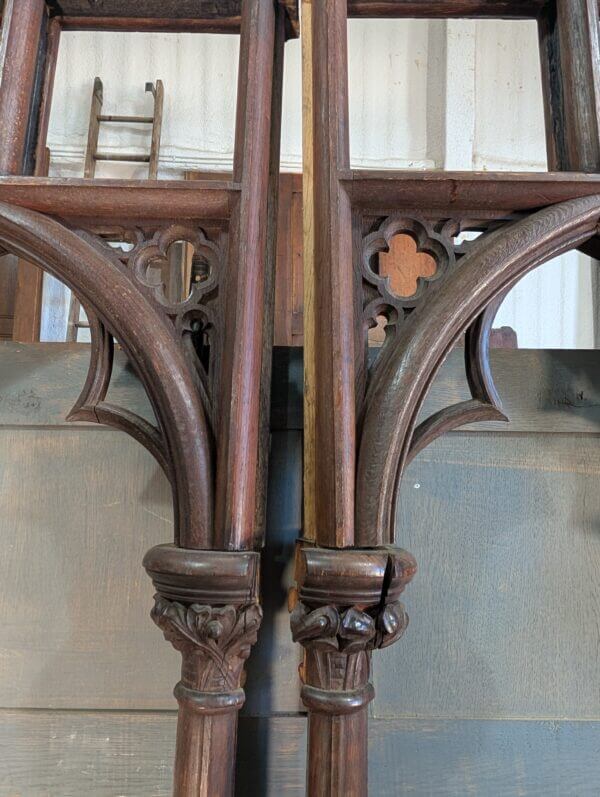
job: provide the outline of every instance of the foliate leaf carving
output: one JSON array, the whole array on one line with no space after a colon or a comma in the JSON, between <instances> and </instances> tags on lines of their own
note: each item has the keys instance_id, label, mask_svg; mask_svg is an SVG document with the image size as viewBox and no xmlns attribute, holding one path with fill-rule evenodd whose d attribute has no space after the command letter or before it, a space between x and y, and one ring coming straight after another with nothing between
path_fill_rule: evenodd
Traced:
<instances>
[{"instance_id":1,"label":"foliate leaf carving","mask_svg":"<svg viewBox=\"0 0 600 797\"><path fill-rule=\"evenodd\" d=\"M301 673L304 680L325 690L352 690L365 685L369 681L370 667L370 654L373 649L389 646L402 635L408 624L408 617L401 603L396 602L364 611L354 606L342 608L331 605L312 609L299 601L291 613L291 624L293 639L305 646L307 658Z\"/></svg>"},{"instance_id":2,"label":"foliate leaf carving","mask_svg":"<svg viewBox=\"0 0 600 797\"><path fill-rule=\"evenodd\" d=\"M301 602L297 603L290 615L293 640L307 646L332 649L348 653L361 649L370 650L388 646L400 638L408 625L408 617L402 603L396 601L386 604L383 608L378 607L364 611L352 606L342 609L331 605L312 609Z\"/></svg>"},{"instance_id":3,"label":"foliate leaf carving","mask_svg":"<svg viewBox=\"0 0 600 797\"><path fill-rule=\"evenodd\" d=\"M152 618L175 648L183 654L185 660L193 660L198 674L196 686L200 691L221 692L239 688L244 662L249 657L252 645L256 642L262 616L262 609L256 603L241 607L227 606L215 608L207 605L193 604L189 606L155 595L155 604L151 613Z\"/></svg>"}]
</instances>

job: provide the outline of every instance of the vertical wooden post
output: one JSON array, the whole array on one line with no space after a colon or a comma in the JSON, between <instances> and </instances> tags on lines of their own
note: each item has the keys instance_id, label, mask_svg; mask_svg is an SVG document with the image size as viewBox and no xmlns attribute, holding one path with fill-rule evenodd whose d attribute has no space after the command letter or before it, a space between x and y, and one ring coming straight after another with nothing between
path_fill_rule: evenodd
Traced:
<instances>
[{"instance_id":1,"label":"vertical wooden post","mask_svg":"<svg viewBox=\"0 0 600 797\"><path fill-rule=\"evenodd\" d=\"M548 166L551 171L571 171L596 173L600 171L600 54L598 4L595 0L552 0L545 9L539 21L540 46L548 157Z\"/></svg>"},{"instance_id":2,"label":"vertical wooden post","mask_svg":"<svg viewBox=\"0 0 600 797\"><path fill-rule=\"evenodd\" d=\"M15 300L13 339L24 344L39 341L43 290L43 273L41 269L21 259L19 262ZM48 35L45 54L44 75L38 121L37 141L35 153L35 176L48 176L50 153L46 146L60 39L61 27L58 20L54 19L48 23Z\"/></svg>"},{"instance_id":3,"label":"vertical wooden post","mask_svg":"<svg viewBox=\"0 0 600 797\"><path fill-rule=\"evenodd\" d=\"M218 431L218 463L216 493L215 547L232 550L252 549L255 541L255 511L258 494L258 477L259 411L263 357L270 356L270 345L263 349L263 336L271 127L276 8L273 3L260 0L246 0L242 5L242 17L234 166L234 180L241 185L240 199L232 214L230 234L228 301L228 333L226 337L220 391L222 414Z\"/></svg>"},{"instance_id":4,"label":"vertical wooden post","mask_svg":"<svg viewBox=\"0 0 600 797\"><path fill-rule=\"evenodd\" d=\"M312 92L313 88L312 61L312 0L303 0L301 19L302 73L303 115L302 123L303 137L303 292L304 376L304 510L303 535L306 540L314 541L316 537L316 441L315 418L316 384L316 340L314 246L314 182L313 113Z\"/></svg>"},{"instance_id":5,"label":"vertical wooden post","mask_svg":"<svg viewBox=\"0 0 600 797\"><path fill-rule=\"evenodd\" d=\"M571 0L567 3L553 0L545 9L538 23L545 116L548 165L549 171L569 171L595 173L600 172L600 27L598 4L595 0ZM595 259L592 270L592 297L594 321L594 341L597 346L600 342L600 279L599 275L600 245L596 236L586 244L584 251Z\"/></svg>"},{"instance_id":6,"label":"vertical wooden post","mask_svg":"<svg viewBox=\"0 0 600 797\"><path fill-rule=\"evenodd\" d=\"M0 86L0 175L15 175L22 174L26 158L31 115L42 39L42 27L45 23L46 5L44 0L14 0L6 6L3 22L2 36L5 41Z\"/></svg>"},{"instance_id":7,"label":"vertical wooden post","mask_svg":"<svg viewBox=\"0 0 600 797\"><path fill-rule=\"evenodd\" d=\"M315 403L315 473L316 541L321 545L340 548L352 546L354 541L355 420L354 280L352 262L351 210L349 200L339 180L339 172L350 167L348 117L347 74L347 0L312 3L312 70L314 247L313 282L314 288L313 323Z\"/></svg>"},{"instance_id":8,"label":"vertical wooden post","mask_svg":"<svg viewBox=\"0 0 600 797\"><path fill-rule=\"evenodd\" d=\"M174 781L174 797L233 796L238 711L244 703L243 665L256 638L262 615L258 592L259 554L253 551L263 528L263 482L266 469L268 406L272 343L273 272L275 255L280 128L285 20L283 9L268 0L244 0L242 14L234 177L241 191L231 216L229 249L230 265L225 286L227 301L227 325L218 400L222 415L215 430L219 454L216 478L216 521L209 552L161 545L148 553L144 563L158 590L153 617L169 641L182 653L182 678L175 690L179 711Z\"/></svg>"},{"instance_id":9,"label":"vertical wooden post","mask_svg":"<svg viewBox=\"0 0 600 797\"><path fill-rule=\"evenodd\" d=\"M372 650L393 643L406 628L407 618L397 596L415 573L415 559L400 549L351 550L355 547L356 399L359 372L356 355L364 331L353 262L352 206L341 181L350 171L347 46L347 0L302 0L304 101L303 106L304 153L305 407L305 519L307 544L297 547L296 586L290 597L292 637L304 647L304 659L300 670L302 699L308 710L308 756L307 789L308 797L366 797L368 776L368 705L375 693L370 678Z\"/></svg>"},{"instance_id":10,"label":"vertical wooden post","mask_svg":"<svg viewBox=\"0 0 600 797\"><path fill-rule=\"evenodd\" d=\"M146 553L144 565L157 590L152 616L168 640L182 655L181 679L174 692L179 705L174 780L174 797L198 797L198 795L232 797L234 791L237 727L237 715L245 700L242 684L244 664L256 639L262 616L258 595L259 554L193 550L163 544Z\"/></svg>"},{"instance_id":11,"label":"vertical wooden post","mask_svg":"<svg viewBox=\"0 0 600 797\"><path fill-rule=\"evenodd\" d=\"M158 179L158 173L160 146L162 131L162 123L164 99L164 86L162 80L157 80L155 86L152 90L154 101L154 108L153 115L154 119L152 129L151 147L149 169L149 179L154 180Z\"/></svg>"}]
</instances>

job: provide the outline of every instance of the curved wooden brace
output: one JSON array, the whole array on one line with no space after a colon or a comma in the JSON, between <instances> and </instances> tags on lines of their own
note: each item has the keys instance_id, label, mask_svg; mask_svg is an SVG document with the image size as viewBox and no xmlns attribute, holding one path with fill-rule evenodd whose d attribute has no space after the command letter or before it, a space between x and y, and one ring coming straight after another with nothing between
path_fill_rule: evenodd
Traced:
<instances>
[{"instance_id":1,"label":"curved wooden brace","mask_svg":"<svg viewBox=\"0 0 600 797\"><path fill-rule=\"evenodd\" d=\"M358 459L356 503L356 545L362 547L381 545L393 540L396 495L408 458L417 416L430 386L446 355L464 332L492 301L507 291L527 272L546 261L580 245L596 232L600 211L600 196L591 196L549 207L478 240L454 271L430 289L429 299L413 313L399 332L393 348L388 351L375 376L368 391ZM431 433L423 439L421 448L441 433L462 423L477 420L478 405L467 402L459 409L453 408ZM484 385L476 385L484 371L471 384L477 390Z\"/></svg>"},{"instance_id":2,"label":"curved wooden brace","mask_svg":"<svg viewBox=\"0 0 600 797\"><path fill-rule=\"evenodd\" d=\"M86 384L71 416L113 425L129 433L148 448L170 476L174 494L175 524L175 542L184 548L211 548L213 535L213 473L210 434L205 414L184 353L167 318L154 307L151 300L138 288L120 262L51 218L23 209L0 203L0 245L54 275L77 293L95 321L93 359ZM118 339L135 367L151 402L161 431L126 410L104 403L110 377L111 344L108 339L113 336Z\"/></svg>"},{"instance_id":3,"label":"curved wooden brace","mask_svg":"<svg viewBox=\"0 0 600 797\"><path fill-rule=\"evenodd\" d=\"M500 305L506 294L504 293L489 305L468 329L465 336L465 368L472 399L460 402L438 411L418 425L413 434L406 460L406 466L426 447L437 438L444 434L468 423L484 421L508 421L508 417L502 411L500 399L494 384L489 362L489 343L492 324Z\"/></svg>"}]
</instances>

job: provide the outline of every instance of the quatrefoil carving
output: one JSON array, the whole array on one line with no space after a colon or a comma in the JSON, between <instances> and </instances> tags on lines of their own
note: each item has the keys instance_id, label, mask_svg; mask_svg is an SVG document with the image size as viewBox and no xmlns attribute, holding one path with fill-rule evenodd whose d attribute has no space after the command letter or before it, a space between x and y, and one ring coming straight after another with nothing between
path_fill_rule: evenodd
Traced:
<instances>
[{"instance_id":1,"label":"quatrefoil carving","mask_svg":"<svg viewBox=\"0 0 600 797\"><path fill-rule=\"evenodd\" d=\"M181 318L200 305L203 298L209 295L217 286L221 255L218 245L208 239L202 230L176 224L156 232L152 239L141 244L132 254L130 265L138 281L151 291L156 301L161 304L169 315ZM160 274L163 266L169 266L169 250L175 243L187 243L193 248L193 280L188 296L178 301L171 300L166 296L164 283ZM158 271L158 275L151 273Z\"/></svg>"},{"instance_id":2,"label":"quatrefoil carving","mask_svg":"<svg viewBox=\"0 0 600 797\"><path fill-rule=\"evenodd\" d=\"M370 326L375 325L378 316L384 315L393 323L403 319L405 310L414 308L422 296L429 283L440 278L455 261L453 241L450 236L436 231L431 223L424 218L395 215L386 218L379 228L364 238L361 268L363 278L372 289L365 292L364 318ZM411 283L389 267L395 257L403 252L419 259L419 276ZM377 295L373 298L373 287ZM412 292L406 293L410 287Z\"/></svg>"}]
</instances>

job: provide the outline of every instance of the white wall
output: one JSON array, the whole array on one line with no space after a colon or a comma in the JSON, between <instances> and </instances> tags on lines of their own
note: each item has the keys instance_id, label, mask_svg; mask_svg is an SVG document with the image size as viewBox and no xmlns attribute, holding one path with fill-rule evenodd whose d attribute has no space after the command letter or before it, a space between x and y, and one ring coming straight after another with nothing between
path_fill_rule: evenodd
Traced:
<instances>
[{"instance_id":1,"label":"white wall","mask_svg":"<svg viewBox=\"0 0 600 797\"><path fill-rule=\"evenodd\" d=\"M349 70L352 165L373 168L436 168L476 170L546 170L546 161L536 28L533 22L463 21L353 21L349 23ZM65 33L62 40L49 138L53 175L82 176L91 89L96 74L104 79L106 112L145 113L151 109L151 97L144 94L144 82L162 78L166 92L160 178L179 178L185 169L222 170L231 168L237 73L238 37L222 35L97 33ZM521 347L586 347L593 346L590 260L573 253L536 271L516 288L499 311L496 324L516 328ZM301 90L299 41L287 44L282 145L282 170L301 170ZM66 322L65 291L48 277L45 290L46 306L42 331L46 339L61 339ZM147 152L147 136L139 128L105 127L101 142L103 150ZM146 169L132 165L102 164L97 176L143 177Z\"/></svg>"}]
</instances>

